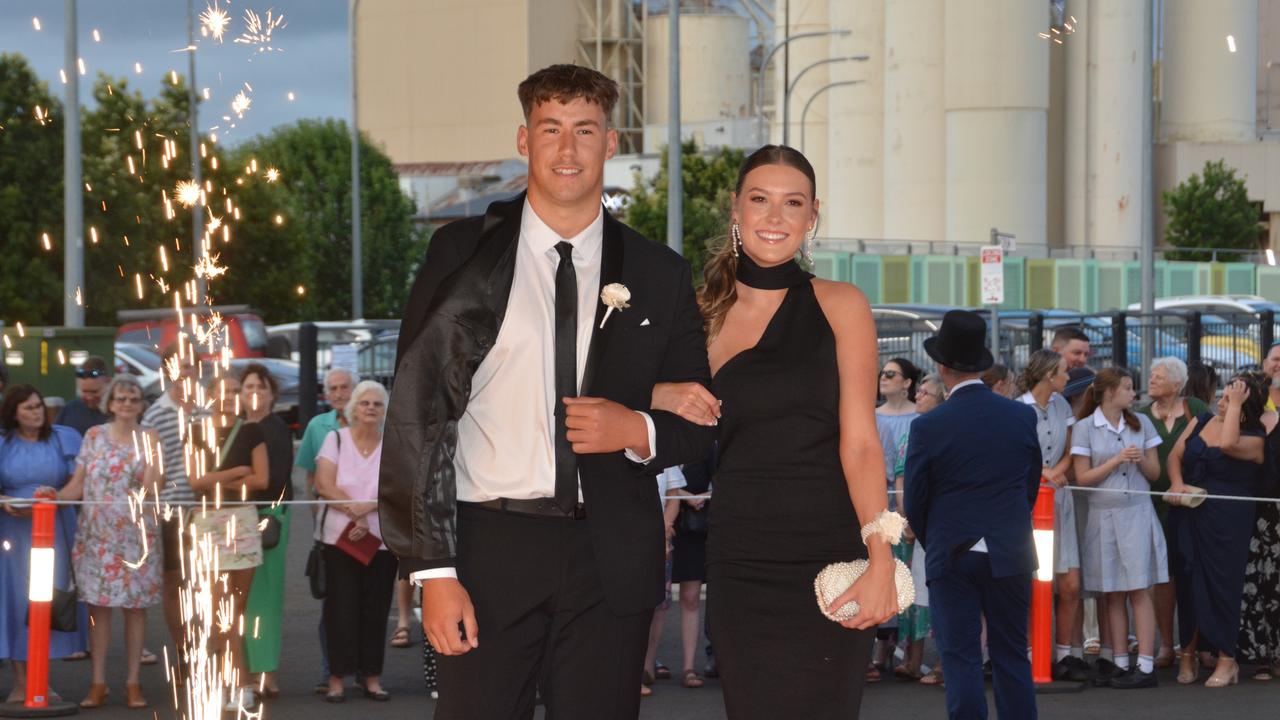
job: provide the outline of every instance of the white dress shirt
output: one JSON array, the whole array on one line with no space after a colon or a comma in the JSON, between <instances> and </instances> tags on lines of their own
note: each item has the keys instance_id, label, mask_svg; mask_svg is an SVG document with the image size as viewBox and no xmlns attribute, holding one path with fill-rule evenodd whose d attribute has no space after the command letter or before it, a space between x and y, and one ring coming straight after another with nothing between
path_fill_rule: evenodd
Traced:
<instances>
[{"instance_id":1,"label":"white dress shirt","mask_svg":"<svg viewBox=\"0 0 1280 720\"><path fill-rule=\"evenodd\" d=\"M604 219L602 210L588 227L572 238L562 238L537 215L527 199L523 209L512 284L506 312L494 345L474 373L467 408L458 423L455 461L457 502L483 502L500 498L517 499L551 498L555 496L555 408L560 401L555 392L555 277L561 259L555 247L561 241L571 243L578 290L578 315L576 347L577 382L580 389L594 327L600 282ZM644 459L627 449L626 456L634 462L648 463L655 451L655 430L651 418L645 413L651 455ZM412 580L457 576L454 567L413 572Z\"/></svg>"}]
</instances>

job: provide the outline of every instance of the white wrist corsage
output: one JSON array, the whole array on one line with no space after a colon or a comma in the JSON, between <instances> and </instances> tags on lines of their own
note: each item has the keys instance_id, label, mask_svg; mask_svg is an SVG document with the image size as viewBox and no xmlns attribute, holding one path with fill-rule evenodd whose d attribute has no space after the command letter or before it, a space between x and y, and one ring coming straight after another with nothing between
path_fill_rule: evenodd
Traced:
<instances>
[{"instance_id":1,"label":"white wrist corsage","mask_svg":"<svg viewBox=\"0 0 1280 720\"><path fill-rule=\"evenodd\" d=\"M897 545L909 523L901 514L885 509L874 519L861 527L861 538L865 545L871 536L878 535L891 545Z\"/></svg>"},{"instance_id":2,"label":"white wrist corsage","mask_svg":"<svg viewBox=\"0 0 1280 720\"><path fill-rule=\"evenodd\" d=\"M603 328L613 310L621 311L630 307L629 302L631 295L629 289L621 283L610 283L602 288L600 296L601 300L608 308L599 327Z\"/></svg>"}]
</instances>

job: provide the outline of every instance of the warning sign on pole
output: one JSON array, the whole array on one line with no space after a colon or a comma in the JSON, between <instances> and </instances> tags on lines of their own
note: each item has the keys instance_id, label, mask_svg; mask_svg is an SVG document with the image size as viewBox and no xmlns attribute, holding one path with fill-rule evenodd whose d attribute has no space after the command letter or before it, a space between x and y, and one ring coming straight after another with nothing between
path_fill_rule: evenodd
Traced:
<instances>
[{"instance_id":1,"label":"warning sign on pole","mask_svg":"<svg viewBox=\"0 0 1280 720\"><path fill-rule=\"evenodd\" d=\"M1003 303L1005 298L1004 285L1003 260L1004 251L1002 246L982 246L980 253L981 265L980 280L981 284L982 304L991 305L999 305Z\"/></svg>"}]
</instances>

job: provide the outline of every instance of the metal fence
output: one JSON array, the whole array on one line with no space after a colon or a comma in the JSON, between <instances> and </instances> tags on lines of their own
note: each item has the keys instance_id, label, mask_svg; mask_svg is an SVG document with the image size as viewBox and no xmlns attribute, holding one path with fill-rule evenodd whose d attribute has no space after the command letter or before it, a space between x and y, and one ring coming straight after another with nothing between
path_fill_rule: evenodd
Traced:
<instances>
[{"instance_id":1,"label":"metal fence","mask_svg":"<svg viewBox=\"0 0 1280 720\"><path fill-rule=\"evenodd\" d=\"M1090 366L1096 369L1113 366L1127 367L1141 378L1146 373L1142 365L1144 347L1151 347L1151 359L1172 356L1192 365L1202 364L1214 369L1222 382L1237 372L1257 369L1280 331L1274 313L1210 314L1193 311L1165 311L1149 314L1126 312L1075 314L1058 311L1009 311L999 313L999 350L996 361L1020 372L1033 351L1051 346L1054 333L1063 326L1080 329L1090 340ZM893 313L881 309L876 312L877 336L881 363L901 356L929 370L934 365L923 350L923 340L933 335L941 323L941 315ZM979 314L990 315L984 308Z\"/></svg>"}]
</instances>

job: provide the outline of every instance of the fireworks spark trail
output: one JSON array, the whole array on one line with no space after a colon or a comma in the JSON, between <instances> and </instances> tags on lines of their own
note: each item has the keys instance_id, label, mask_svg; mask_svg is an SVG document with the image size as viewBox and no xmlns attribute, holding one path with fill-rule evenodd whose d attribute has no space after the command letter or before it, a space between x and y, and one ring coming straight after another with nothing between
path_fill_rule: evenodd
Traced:
<instances>
[{"instance_id":1,"label":"fireworks spark trail","mask_svg":"<svg viewBox=\"0 0 1280 720\"><path fill-rule=\"evenodd\" d=\"M243 118L244 113L249 109L252 103L252 99L243 90L238 92L231 102L231 109L237 118Z\"/></svg>"},{"instance_id":2,"label":"fireworks spark trail","mask_svg":"<svg viewBox=\"0 0 1280 720\"><path fill-rule=\"evenodd\" d=\"M267 182L272 183L279 179L280 175L280 171L273 167L268 167L265 173L265 178Z\"/></svg>"},{"instance_id":3,"label":"fireworks spark trail","mask_svg":"<svg viewBox=\"0 0 1280 720\"><path fill-rule=\"evenodd\" d=\"M36 32L42 31L42 27L40 19L37 17L33 17L32 22L34 29Z\"/></svg>"},{"instance_id":4,"label":"fireworks spark trail","mask_svg":"<svg viewBox=\"0 0 1280 720\"><path fill-rule=\"evenodd\" d=\"M274 14L274 10L267 10L265 22L260 15L251 9L246 9L244 15L245 31L233 41L236 43L256 46L256 53L267 53L283 50L273 45L273 32L286 26L284 14Z\"/></svg>"},{"instance_id":5,"label":"fireworks spark trail","mask_svg":"<svg viewBox=\"0 0 1280 720\"><path fill-rule=\"evenodd\" d=\"M193 180L182 180L177 183L174 190L174 198L185 207L190 208L200 201L201 190L200 185Z\"/></svg>"},{"instance_id":6,"label":"fireworks spark trail","mask_svg":"<svg viewBox=\"0 0 1280 720\"><path fill-rule=\"evenodd\" d=\"M92 35L95 43L101 43L101 36L100 32L96 27L92 31Z\"/></svg>"},{"instance_id":7,"label":"fireworks spark trail","mask_svg":"<svg viewBox=\"0 0 1280 720\"><path fill-rule=\"evenodd\" d=\"M52 251L51 239L47 232L42 234L41 238L43 247L45 251Z\"/></svg>"},{"instance_id":8,"label":"fireworks spark trail","mask_svg":"<svg viewBox=\"0 0 1280 720\"><path fill-rule=\"evenodd\" d=\"M199 16L202 37L211 37L219 43L223 41L224 34L231 22L231 17L227 12L218 6L216 0L214 4L206 8Z\"/></svg>"}]
</instances>

